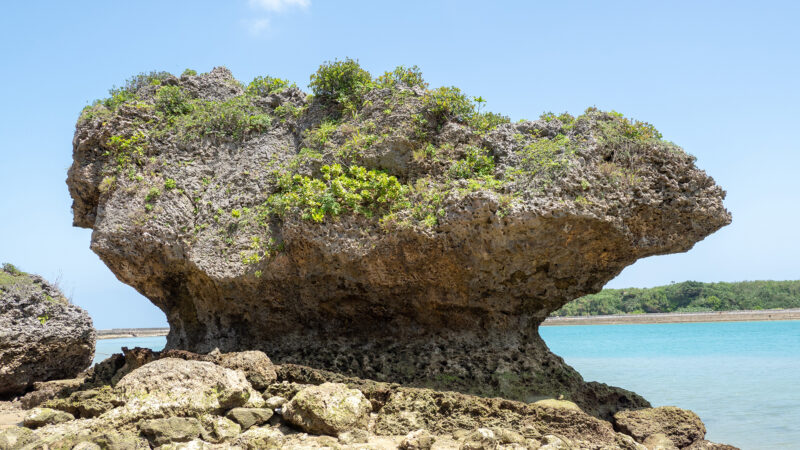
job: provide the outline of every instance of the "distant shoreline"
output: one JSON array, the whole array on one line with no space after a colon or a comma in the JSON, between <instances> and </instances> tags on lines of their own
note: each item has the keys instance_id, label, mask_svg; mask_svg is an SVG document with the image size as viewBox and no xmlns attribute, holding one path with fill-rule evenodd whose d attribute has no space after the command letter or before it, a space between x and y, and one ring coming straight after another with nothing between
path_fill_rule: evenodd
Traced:
<instances>
[{"instance_id":1,"label":"distant shoreline","mask_svg":"<svg viewBox=\"0 0 800 450\"><path fill-rule=\"evenodd\" d=\"M115 329L97 330L97 340L124 338L167 336L169 328L127 328L123 329Z\"/></svg>"},{"instance_id":2,"label":"distant shoreline","mask_svg":"<svg viewBox=\"0 0 800 450\"><path fill-rule=\"evenodd\" d=\"M800 320L800 309L784 309L780 310L755 310L685 313L659 313L616 315L548 317L541 326L590 325L652 324L665 323L686 323L762 321ZM97 340L125 338L166 336L170 328L127 328L125 329L117 329L97 330Z\"/></svg>"},{"instance_id":3,"label":"distant shoreline","mask_svg":"<svg viewBox=\"0 0 800 450\"><path fill-rule=\"evenodd\" d=\"M784 309L780 310L754 310L684 313L657 313L618 315L575 316L549 317L541 324L545 326L574 325L605 325L638 324L679 323L724 322L759 321L800 320L800 309Z\"/></svg>"}]
</instances>

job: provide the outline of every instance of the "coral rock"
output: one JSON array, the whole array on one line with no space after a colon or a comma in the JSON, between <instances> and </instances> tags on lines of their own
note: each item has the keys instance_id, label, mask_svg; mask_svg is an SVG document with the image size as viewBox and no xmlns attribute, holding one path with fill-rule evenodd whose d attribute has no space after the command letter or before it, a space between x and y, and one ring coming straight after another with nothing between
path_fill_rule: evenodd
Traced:
<instances>
[{"instance_id":1,"label":"coral rock","mask_svg":"<svg viewBox=\"0 0 800 450\"><path fill-rule=\"evenodd\" d=\"M260 349L278 363L296 363L372 379L530 401L561 394L595 416L609 418L616 410L650 406L636 394L585 381L549 350L538 334L539 324L553 311L574 299L600 290L604 284L641 257L686 251L731 220L722 202L726 193L679 147L662 139L652 126L591 108L579 117L549 117L516 123L472 111L467 98L453 89L426 90L422 84L370 88L346 106L320 92L311 99L295 87L273 90L242 89L225 68L207 74L129 86L130 101L119 104L110 101L87 108L77 124L68 179L75 225L93 229L91 247L119 279L137 289L165 312L170 328L166 348L203 352Z\"/></svg>"},{"instance_id":2,"label":"coral rock","mask_svg":"<svg viewBox=\"0 0 800 450\"><path fill-rule=\"evenodd\" d=\"M325 383L321 385L307 388L301 391L283 407L283 418L307 432L317 434L324 434L336 436L340 433L361 428L366 428L371 410L371 404L360 391L348 388L344 384L330 383Z\"/></svg>"},{"instance_id":3,"label":"coral rock","mask_svg":"<svg viewBox=\"0 0 800 450\"><path fill-rule=\"evenodd\" d=\"M22 273L7 265L0 272L0 397L22 393L36 382L58 379L72 378L90 365L94 354L96 334L89 316L84 310L70 303L58 289L39 276Z\"/></svg>"}]
</instances>

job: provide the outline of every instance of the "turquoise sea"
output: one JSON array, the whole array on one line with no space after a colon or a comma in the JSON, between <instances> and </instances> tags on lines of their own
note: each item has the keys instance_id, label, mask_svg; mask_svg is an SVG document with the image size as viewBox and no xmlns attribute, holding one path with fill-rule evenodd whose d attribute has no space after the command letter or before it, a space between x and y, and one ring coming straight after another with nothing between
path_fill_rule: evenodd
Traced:
<instances>
[{"instance_id":1,"label":"turquoise sea","mask_svg":"<svg viewBox=\"0 0 800 450\"><path fill-rule=\"evenodd\" d=\"M656 406L673 405L692 410L699 414L707 427L709 440L726 443L746 449L800 449L800 321L742 322L673 324L560 326L540 327L540 333L552 350L580 372L586 380L594 380L636 391ZM140 346L160 350L165 344L165 337L98 340L96 362L119 350L123 346L131 347Z\"/></svg>"}]
</instances>

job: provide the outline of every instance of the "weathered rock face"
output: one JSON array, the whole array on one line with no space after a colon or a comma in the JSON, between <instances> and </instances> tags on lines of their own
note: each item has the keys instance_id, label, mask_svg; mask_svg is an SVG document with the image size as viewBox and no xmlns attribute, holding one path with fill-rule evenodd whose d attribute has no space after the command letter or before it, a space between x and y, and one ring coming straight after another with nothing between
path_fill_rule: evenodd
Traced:
<instances>
[{"instance_id":1,"label":"weathered rock face","mask_svg":"<svg viewBox=\"0 0 800 450\"><path fill-rule=\"evenodd\" d=\"M272 79L257 80L245 89L222 67L202 75L140 77L106 101L84 110L74 137L74 161L67 181L73 200L74 225L93 229L91 247L122 281L134 287L164 311L171 326L167 347L201 352L261 349L279 363L294 362L369 378L526 400L562 394L599 416L608 417L620 408L646 406L648 402L629 392L589 383L549 351L538 334L538 326L551 312L574 298L597 291L625 267L642 257L684 251L731 220L722 203L724 192L678 147L663 140L651 126L592 109L579 117L547 115L538 120L510 123L495 115L478 113L456 89L427 90L411 71L397 71L370 83L351 67L335 83L323 84L330 74L324 66L316 76L314 98Z\"/></svg>"},{"instance_id":2,"label":"weathered rock face","mask_svg":"<svg viewBox=\"0 0 800 450\"><path fill-rule=\"evenodd\" d=\"M59 290L39 276L21 273L10 265L5 265L0 271L0 397L21 394L35 382L73 377L90 365L94 354L96 337L92 322L86 311L70 303Z\"/></svg>"}]
</instances>

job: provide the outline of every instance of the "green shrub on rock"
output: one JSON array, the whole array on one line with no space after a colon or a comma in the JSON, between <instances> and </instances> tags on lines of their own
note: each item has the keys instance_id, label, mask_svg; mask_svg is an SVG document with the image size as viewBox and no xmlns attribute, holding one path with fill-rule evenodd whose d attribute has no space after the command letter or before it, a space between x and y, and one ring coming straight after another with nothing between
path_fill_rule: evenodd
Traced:
<instances>
[{"instance_id":1,"label":"green shrub on rock","mask_svg":"<svg viewBox=\"0 0 800 450\"><path fill-rule=\"evenodd\" d=\"M295 85L287 80L282 79L269 76L258 76L249 84L246 90L246 94L257 96L265 96L274 93L280 92Z\"/></svg>"},{"instance_id":2,"label":"green shrub on rock","mask_svg":"<svg viewBox=\"0 0 800 450\"><path fill-rule=\"evenodd\" d=\"M162 86L156 94L155 103L156 110L160 111L169 116L187 114L193 109L190 103L190 98L179 86Z\"/></svg>"},{"instance_id":3,"label":"green shrub on rock","mask_svg":"<svg viewBox=\"0 0 800 450\"><path fill-rule=\"evenodd\" d=\"M342 61L327 62L320 66L316 73L311 75L309 85L316 96L325 102L337 104L347 111L355 111L360 105L363 96L372 86L372 78L370 73L360 67L357 60L347 58Z\"/></svg>"},{"instance_id":4,"label":"green shrub on rock","mask_svg":"<svg viewBox=\"0 0 800 450\"><path fill-rule=\"evenodd\" d=\"M266 204L271 211L280 214L284 214L293 208L299 208L304 219L320 223L328 216L333 217L349 211L365 215L369 217L390 211L407 205L406 189L395 177L376 170L368 170L364 167L356 166L345 168L338 164L321 167L322 179L312 178L305 176L284 174L278 181L278 193L270 196Z\"/></svg>"}]
</instances>

